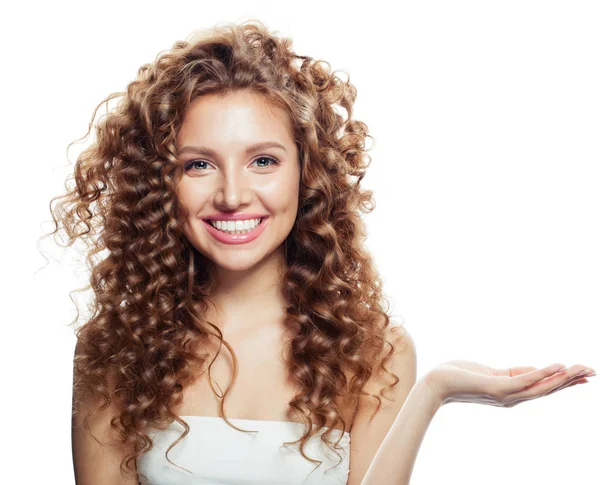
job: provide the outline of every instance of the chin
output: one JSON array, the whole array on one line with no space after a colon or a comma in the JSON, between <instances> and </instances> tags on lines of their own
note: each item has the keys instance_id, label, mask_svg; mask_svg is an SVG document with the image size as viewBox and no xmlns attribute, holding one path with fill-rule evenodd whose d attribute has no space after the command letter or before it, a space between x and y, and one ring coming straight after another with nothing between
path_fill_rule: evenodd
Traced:
<instances>
[{"instance_id":1,"label":"chin","mask_svg":"<svg viewBox=\"0 0 600 485\"><path fill-rule=\"evenodd\" d=\"M264 256L236 254L223 254L215 258L208 255L208 257L218 269L222 269L230 271L245 271L253 267L262 262Z\"/></svg>"}]
</instances>

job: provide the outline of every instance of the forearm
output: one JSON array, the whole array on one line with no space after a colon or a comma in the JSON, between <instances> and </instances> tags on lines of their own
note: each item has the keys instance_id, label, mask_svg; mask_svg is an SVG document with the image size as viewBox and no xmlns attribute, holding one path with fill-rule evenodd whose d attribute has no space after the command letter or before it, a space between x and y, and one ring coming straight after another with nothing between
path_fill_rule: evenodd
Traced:
<instances>
[{"instance_id":1,"label":"forearm","mask_svg":"<svg viewBox=\"0 0 600 485\"><path fill-rule=\"evenodd\" d=\"M419 449L426 431L437 410L441 407L442 401L432 387L427 384L424 378L420 378L413 386L394 422L380 446L360 485L408 485Z\"/></svg>"}]
</instances>

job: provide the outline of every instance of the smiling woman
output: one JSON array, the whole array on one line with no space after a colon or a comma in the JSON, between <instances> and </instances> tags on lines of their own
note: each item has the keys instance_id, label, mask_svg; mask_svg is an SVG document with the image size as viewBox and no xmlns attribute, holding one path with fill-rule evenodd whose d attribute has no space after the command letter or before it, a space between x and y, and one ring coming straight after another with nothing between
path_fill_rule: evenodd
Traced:
<instances>
[{"instance_id":1,"label":"smiling woman","mask_svg":"<svg viewBox=\"0 0 600 485\"><path fill-rule=\"evenodd\" d=\"M104 102L120 97L119 105L96 123L96 141L79 155L73 174L74 184L53 211L56 232L61 225L72 243L79 238L88 243L94 315L78 329L74 360L72 440L76 481L80 485L128 484L173 485L192 483L218 484L408 485L423 436L438 409L448 402L467 402L509 407L585 381L584 365L495 369L461 359L445 362L416 379L416 345L402 322L393 321L374 260L364 245L366 230L363 217L374 209L373 193L360 187L370 161L366 148L367 124L352 118L357 88L337 75L326 62L293 52L290 39L280 37L256 21L211 28L174 44L173 48L142 68L124 92L108 96Z\"/></svg>"},{"instance_id":2,"label":"smiling woman","mask_svg":"<svg viewBox=\"0 0 600 485\"><path fill-rule=\"evenodd\" d=\"M128 86L115 110L97 122L97 141L80 155L75 168L76 189L66 194L53 215L73 240L101 233L101 239L89 241L95 253L107 249L107 258L91 269L97 314L78 329L74 363L73 454L77 482L89 484L149 483L154 485L188 483L190 474L208 483L359 483L415 381L416 353L408 332L395 334L379 276L363 242L365 231L362 214L371 210L372 194L359 186L369 161L363 142L368 136L367 125L351 117L356 90L321 61L293 53L290 39L278 37L257 20L238 25L229 24L195 34L138 71L138 78ZM371 399L382 406L372 417ZM298 445L290 454L280 450L281 446ZM337 104L347 111L346 119L336 112ZM248 439L257 430L264 439ZM80 232L81 224L94 230Z\"/></svg>"}]
</instances>

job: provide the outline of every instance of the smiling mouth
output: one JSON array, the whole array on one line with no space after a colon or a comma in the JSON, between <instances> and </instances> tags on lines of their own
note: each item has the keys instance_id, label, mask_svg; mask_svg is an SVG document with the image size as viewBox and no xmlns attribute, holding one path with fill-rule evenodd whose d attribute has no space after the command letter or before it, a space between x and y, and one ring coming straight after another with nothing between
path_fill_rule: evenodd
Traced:
<instances>
[{"instance_id":1,"label":"smiling mouth","mask_svg":"<svg viewBox=\"0 0 600 485\"><path fill-rule=\"evenodd\" d=\"M258 228L259 228L267 217L260 217L262 218L248 219L241 224L237 224L236 221L219 221L208 219L203 219L204 222L212 226L216 230L224 234L235 235L241 235L253 233ZM251 222L244 222L249 221Z\"/></svg>"}]
</instances>

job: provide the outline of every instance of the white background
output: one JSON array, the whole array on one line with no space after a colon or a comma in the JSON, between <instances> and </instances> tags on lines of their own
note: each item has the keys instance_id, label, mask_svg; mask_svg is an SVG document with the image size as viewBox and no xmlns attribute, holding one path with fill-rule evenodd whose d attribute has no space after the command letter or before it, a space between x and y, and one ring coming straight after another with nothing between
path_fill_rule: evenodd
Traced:
<instances>
[{"instance_id":1,"label":"white background","mask_svg":"<svg viewBox=\"0 0 600 485\"><path fill-rule=\"evenodd\" d=\"M417 345L419 377L444 360L467 359L497 367L585 364L599 370L600 304L600 63L600 11L598 2L514 1L394 2L324 2L228 2L42 2L14 3L2 13L2 199L3 235L2 436L9 453L2 474L4 483L73 483L70 430L71 387L75 308L68 293L87 284L83 259L73 250L62 252L48 237L38 245L38 238L51 229L48 201L63 191L63 183L72 167L67 160L66 145L86 133L93 109L108 93L124 90L140 67L196 29L253 16L294 41L295 52L328 61L334 69L346 70L358 91L354 117L367 123L376 142L370 152L373 162L363 185L374 190L377 207L367 218L369 242L397 318L403 318ZM589 382L509 409L457 402L441 408L426 433L412 476L411 484L600 484L598 459L600 384L596 375ZM68 154L73 164L82 145L75 145ZM83 313L85 300L74 294Z\"/></svg>"}]
</instances>

